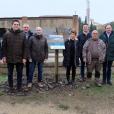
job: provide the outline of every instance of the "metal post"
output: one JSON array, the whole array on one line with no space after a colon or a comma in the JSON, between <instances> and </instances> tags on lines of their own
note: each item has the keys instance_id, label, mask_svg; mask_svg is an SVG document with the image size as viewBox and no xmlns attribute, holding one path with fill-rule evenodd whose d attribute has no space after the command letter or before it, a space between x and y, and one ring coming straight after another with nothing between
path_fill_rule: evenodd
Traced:
<instances>
[{"instance_id":1,"label":"metal post","mask_svg":"<svg viewBox=\"0 0 114 114\"><path fill-rule=\"evenodd\" d=\"M57 48L55 51L55 78L56 84L58 81L58 54L59 50Z\"/></svg>"}]
</instances>

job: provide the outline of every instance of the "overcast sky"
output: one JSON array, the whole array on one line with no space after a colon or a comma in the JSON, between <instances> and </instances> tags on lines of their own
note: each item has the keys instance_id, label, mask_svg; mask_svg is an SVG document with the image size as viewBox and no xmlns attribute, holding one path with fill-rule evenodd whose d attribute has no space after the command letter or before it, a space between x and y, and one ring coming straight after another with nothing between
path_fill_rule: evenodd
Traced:
<instances>
[{"instance_id":1,"label":"overcast sky","mask_svg":"<svg viewBox=\"0 0 114 114\"><path fill-rule=\"evenodd\" d=\"M1 0L0 3L0 17L10 17L27 16L36 16L53 15L74 15L75 13L80 16L84 20L86 13L86 6L87 8L86 0ZM114 21L114 0L90 0L90 10L91 8L90 17L93 19L97 22L100 23L106 23L112 21Z\"/></svg>"}]
</instances>

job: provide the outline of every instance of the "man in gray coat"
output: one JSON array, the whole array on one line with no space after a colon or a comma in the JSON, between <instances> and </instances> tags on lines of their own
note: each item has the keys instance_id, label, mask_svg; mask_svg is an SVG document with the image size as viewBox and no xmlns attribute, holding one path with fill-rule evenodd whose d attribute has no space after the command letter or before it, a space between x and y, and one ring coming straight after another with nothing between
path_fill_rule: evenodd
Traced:
<instances>
[{"instance_id":1,"label":"man in gray coat","mask_svg":"<svg viewBox=\"0 0 114 114\"><path fill-rule=\"evenodd\" d=\"M30 61L29 70L29 74L28 87L31 88L32 86L33 75L35 68L36 63L38 67L38 85L41 86L42 86L42 74L43 70L42 69L44 60L48 58L48 47L47 40L43 35L43 31L41 27L36 27L36 33L30 38L29 45L29 63Z\"/></svg>"},{"instance_id":2,"label":"man in gray coat","mask_svg":"<svg viewBox=\"0 0 114 114\"><path fill-rule=\"evenodd\" d=\"M92 34L92 38L88 40L87 40L83 47L83 59L86 64L87 62L87 80L90 81L92 77L92 73L95 68L95 82L97 86L101 86L100 79L100 74L101 66L104 61L106 53L106 46L104 42L100 39L99 39L98 35L98 31L97 30L93 30ZM88 85L90 86L89 83Z\"/></svg>"}]
</instances>

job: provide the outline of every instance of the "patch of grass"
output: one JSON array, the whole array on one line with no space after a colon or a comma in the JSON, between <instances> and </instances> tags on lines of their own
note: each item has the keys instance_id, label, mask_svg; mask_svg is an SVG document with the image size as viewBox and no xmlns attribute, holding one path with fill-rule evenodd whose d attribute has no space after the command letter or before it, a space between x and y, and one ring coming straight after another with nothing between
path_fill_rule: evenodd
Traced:
<instances>
[{"instance_id":1,"label":"patch of grass","mask_svg":"<svg viewBox=\"0 0 114 114\"><path fill-rule=\"evenodd\" d=\"M69 109L70 107L68 105L60 104L59 103L58 107L63 110L64 110L64 111Z\"/></svg>"},{"instance_id":2,"label":"patch of grass","mask_svg":"<svg viewBox=\"0 0 114 114\"><path fill-rule=\"evenodd\" d=\"M80 91L85 94L86 96L97 96L97 97L102 97L103 95L104 97L110 96L110 95L114 95L114 84L111 87L110 85L104 85L102 87L97 87L97 86L95 86L94 85L84 91ZM114 82L113 82L114 83Z\"/></svg>"},{"instance_id":3,"label":"patch of grass","mask_svg":"<svg viewBox=\"0 0 114 114\"><path fill-rule=\"evenodd\" d=\"M5 75L1 75L0 73L0 84L5 82L6 80L7 82L7 76Z\"/></svg>"},{"instance_id":4,"label":"patch of grass","mask_svg":"<svg viewBox=\"0 0 114 114\"><path fill-rule=\"evenodd\" d=\"M102 94L102 95L106 93L107 93L107 87L94 87L96 86L92 87L89 89L89 92L93 95L97 95Z\"/></svg>"},{"instance_id":5,"label":"patch of grass","mask_svg":"<svg viewBox=\"0 0 114 114\"><path fill-rule=\"evenodd\" d=\"M4 95L4 93L0 91L0 96Z\"/></svg>"},{"instance_id":6,"label":"patch of grass","mask_svg":"<svg viewBox=\"0 0 114 114\"><path fill-rule=\"evenodd\" d=\"M92 96L103 97L101 96L108 97L114 95L114 73L112 73L112 83L113 85L112 86L108 85L102 85L102 87L98 87L94 84L94 80L92 86L90 88L83 90L85 91L80 90L80 92L81 92L87 96Z\"/></svg>"}]
</instances>

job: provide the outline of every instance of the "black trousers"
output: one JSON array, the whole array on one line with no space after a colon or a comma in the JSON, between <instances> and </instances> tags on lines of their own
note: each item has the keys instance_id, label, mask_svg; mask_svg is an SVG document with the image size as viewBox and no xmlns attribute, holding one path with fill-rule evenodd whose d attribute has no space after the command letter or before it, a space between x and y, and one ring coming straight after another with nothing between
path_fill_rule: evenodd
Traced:
<instances>
[{"instance_id":1,"label":"black trousers","mask_svg":"<svg viewBox=\"0 0 114 114\"><path fill-rule=\"evenodd\" d=\"M75 65L69 65L71 66L67 66L66 69L66 76L68 83L70 80L70 72L72 68L72 81L74 82L75 81L76 69Z\"/></svg>"},{"instance_id":2,"label":"black trousers","mask_svg":"<svg viewBox=\"0 0 114 114\"><path fill-rule=\"evenodd\" d=\"M104 83L108 83L111 82L111 69L113 61L105 61L103 64L103 81Z\"/></svg>"},{"instance_id":3,"label":"black trousers","mask_svg":"<svg viewBox=\"0 0 114 114\"><path fill-rule=\"evenodd\" d=\"M23 63L14 63L16 64L12 63L8 63L7 65L8 71L8 83L10 88L13 88L13 76L14 66L16 66L17 78L17 89L21 89L22 85L22 79L23 67Z\"/></svg>"}]
</instances>

